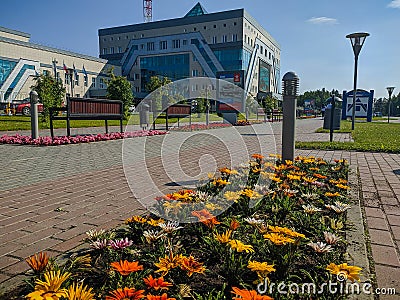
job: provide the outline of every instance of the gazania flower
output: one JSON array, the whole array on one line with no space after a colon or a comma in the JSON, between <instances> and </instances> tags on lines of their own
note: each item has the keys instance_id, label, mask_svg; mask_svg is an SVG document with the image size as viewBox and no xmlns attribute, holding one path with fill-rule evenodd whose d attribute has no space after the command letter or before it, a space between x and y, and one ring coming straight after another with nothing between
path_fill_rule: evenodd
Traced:
<instances>
[{"instance_id":1,"label":"gazania flower","mask_svg":"<svg viewBox=\"0 0 400 300\"><path fill-rule=\"evenodd\" d=\"M166 234L159 231L151 230L148 231L144 231L143 234L144 238L145 237L147 242L150 244L162 237Z\"/></svg>"},{"instance_id":2,"label":"gazania flower","mask_svg":"<svg viewBox=\"0 0 400 300\"><path fill-rule=\"evenodd\" d=\"M149 277L143 279L146 285L150 288L152 288L156 290L167 290L169 289L167 288L172 286L172 283L166 281L165 282L163 277L155 278L152 277L152 275L147 276Z\"/></svg>"},{"instance_id":3,"label":"gazania flower","mask_svg":"<svg viewBox=\"0 0 400 300\"><path fill-rule=\"evenodd\" d=\"M230 237L232 233L232 230L227 230L225 233L221 234L216 233L214 236L215 239L221 243L223 243L224 244L229 242L230 241Z\"/></svg>"},{"instance_id":4,"label":"gazania flower","mask_svg":"<svg viewBox=\"0 0 400 300\"><path fill-rule=\"evenodd\" d=\"M251 156L253 159L260 160L264 159L264 156L260 154L254 154Z\"/></svg>"},{"instance_id":5,"label":"gazania flower","mask_svg":"<svg viewBox=\"0 0 400 300\"><path fill-rule=\"evenodd\" d=\"M319 179L325 179L328 177L326 176L318 173L314 173L313 176Z\"/></svg>"},{"instance_id":6,"label":"gazania flower","mask_svg":"<svg viewBox=\"0 0 400 300\"><path fill-rule=\"evenodd\" d=\"M229 201L232 201L237 202L237 201L240 197L241 196L241 192L238 192L228 191L224 193L224 197Z\"/></svg>"},{"instance_id":7,"label":"gazania flower","mask_svg":"<svg viewBox=\"0 0 400 300\"><path fill-rule=\"evenodd\" d=\"M27 295L27 299L33 300L40 299L45 299L43 300L52 299L58 299L66 296L66 289L61 289L61 285L69 278L71 274L67 272L68 273L63 273L62 274L60 270L56 271L51 271L44 273L44 281L37 279L35 282L35 291Z\"/></svg>"},{"instance_id":8,"label":"gazania flower","mask_svg":"<svg viewBox=\"0 0 400 300\"><path fill-rule=\"evenodd\" d=\"M311 242L306 245L310 246L316 253L324 253L331 252L332 250L332 246L330 245L328 245L322 242L319 242L315 243Z\"/></svg>"},{"instance_id":9,"label":"gazania flower","mask_svg":"<svg viewBox=\"0 0 400 300\"><path fill-rule=\"evenodd\" d=\"M179 222L175 221L170 221L166 223L161 223L157 226L161 227L162 230L167 233L171 233L184 227L179 226Z\"/></svg>"},{"instance_id":10,"label":"gazania flower","mask_svg":"<svg viewBox=\"0 0 400 300\"><path fill-rule=\"evenodd\" d=\"M87 231L86 234L91 241L95 241L99 239L105 234L105 230L103 229L97 230L94 229Z\"/></svg>"},{"instance_id":11,"label":"gazania flower","mask_svg":"<svg viewBox=\"0 0 400 300\"><path fill-rule=\"evenodd\" d=\"M271 231L275 233L283 234L287 235L291 237L300 238L305 238L305 235L299 233L295 231L285 227L274 226L270 226L269 224L268 229Z\"/></svg>"},{"instance_id":12,"label":"gazania flower","mask_svg":"<svg viewBox=\"0 0 400 300\"><path fill-rule=\"evenodd\" d=\"M79 284L73 283L74 284L70 285L66 293L66 298L69 300L95 300L95 294L91 292L93 289L83 285L83 283Z\"/></svg>"},{"instance_id":13,"label":"gazania flower","mask_svg":"<svg viewBox=\"0 0 400 300\"><path fill-rule=\"evenodd\" d=\"M336 192L335 193L327 192L326 191L325 196L332 198L335 197L340 197L341 196L340 193Z\"/></svg>"},{"instance_id":14,"label":"gazania flower","mask_svg":"<svg viewBox=\"0 0 400 300\"><path fill-rule=\"evenodd\" d=\"M140 216L132 216L132 217L126 220L125 222L126 224L133 223L146 223L147 219L144 218Z\"/></svg>"},{"instance_id":15,"label":"gazania flower","mask_svg":"<svg viewBox=\"0 0 400 300\"><path fill-rule=\"evenodd\" d=\"M335 275L339 275L339 274L350 280L353 282L356 280L360 282L359 273L362 269L361 267L347 265L347 262L339 265L334 264L336 263L332 263L327 266L326 270L330 271L330 273Z\"/></svg>"},{"instance_id":16,"label":"gazania flower","mask_svg":"<svg viewBox=\"0 0 400 300\"><path fill-rule=\"evenodd\" d=\"M337 213L342 213L351 208L351 206L347 204L337 201L336 200L335 205L325 205L325 207L336 212Z\"/></svg>"},{"instance_id":17,"label":"gazania flower","mask_svg":"<svg viewBox=\"0 0 400 300\"><path fill-rule=\"evenodd\" d=\"M249 253L254 252L253 246L251 245L247 245L238 240L230 240L229 243L232 249L236 250L238 252L244 252Z\"/></svg>"},{"instance_id":18,"label":"gazania flower","mask_svg":"<svg viewBox=\"0 0 400 300\"><path fill-rule=\"evenodd\" d=\"M135 272L141 270L143 270L143 266L141 264L140 266L138 262L130 262L126 260L123 261L121 260L118 262L113 262L110 264L113 269L118 272L122 275L124 276L128 276L130 273Z\"/></svg>"},{"instance_id":19,"label":"gazania flower","mask_svg":"<svg viewBox=\"0 0 400 300\"><path fill-rule=\"evenodd\" d=\"M159 263L155 263L155 266L159 268L155 273L162 272L162 276L165 276L169 271L170 270L179 266L182 264L183 256L184 255L174 255L171 251L170 255L167 255L163 258L159 258Z\"/></svg>"},{"instance_id":20,"label":"gazania flower","mask_svg":"<svg viewBox=\"0 0 400 300\"><path fill-rule=\"evenodd\" d=\"M235 170L227 168L222 168L218 170L223 174L229 175L232 174L237 174L239 173Z\"/></svg>"},{"instance_id":21,"label":"gazania flower","mask_svg":"<svg viewBox=\"0 0 400 300\"><path fill-rule=\"evenodd\" d=\"M256 198L260 198L261 196L260 194L251 189L246 189L240 193L243 194L241 195L247 196L247 197L252 199Z\"/></svg>"},{"instance_id":22,"label":"gazania flower","mask_svg":"<svg viewBox=\"0 0 400 300\"><path fill-rule=\"evenodd\" d=\"M181 269L187 272L187 273L190 278L193 274L194 273L199 273L203 274L206 269L203 265L204 264L199 262L192 256L188 256L190 257L183 257L181 265Z\"/></svg>"},{"instance_id":23,"label":"gazania flower","mask_svg":"<svg viewBox=\"0 0 400 300\"><path fill-rule=\"evenodd\" d=\"M42 272L46 267L48 263L49 257L47 253L45 252L40 252L38 253L33 255L26 259L27 264L32 268L32 270L38 273Z\"/></svg>"},{"instance_id":24,"label":"gazania flower","mask_svg":"<svg viewBox=\"0 0 400 300\"><path fill-rule=\"evenodd\" d=\"M258 276L261 280L266 278L267 277L269 273L277 271L276 270L274 267L274 265L270 265L266 262L249 261L248 264L247 268L248 268L252 271L257 273Z\"/></svg>"},{"instance_id":25,"label":"gazania flower","mask_svg":"<svg viewBox=\"0 0 400 300\"><path fill-rule=\"evenodd\" d=\"M148 224L151 226L156 227L160 225L160 224L166 222L162 219L155 220L151 218L147 221L147 225ZM165 203L166 204L169 202Z\"/></svg>"},{"instance_id":26,"label":"gazania flower","mask_svg":"<svg viewBox=\"0 0 400 300\"><path fill-rule=\"evenodd\" d=\"M271 177L270 179L275 182L278 183L279 183L283 180L279 179L281 178L277 176L273 176L275 177Z\"/></svg>"},{"instance_id":27,"label":"gazania flower","mask_svg":"<svg viewBox=\"0 0 400 300\"><path fill-rule=\"evenodd\" d=\"M264 223L264 221L262 220L257 219L253 218L245 218L244 220L251 225L260 225Z\"/></svg>"},{"instance_id":28,"label":"gazania flower","mask_svg":"<svg viewBox=\"0 0 400 300\"><path fill-rule=\"evenodd\" d=\"M329 244L332 245L336 244L337 242L341 240L341 238L332 233L328 232L325 231L324 234L325 241Z\"/></svg>"},{"instance_id":29,"label":"gazania flower","mask_svg":"<svg viewBox=\"0 0 400 300\"><path fill-rule=\"evenodd\" d=\"M297 181L301 180L301 176L293 175L290 174L286 175L287 178L292 181Z\"/></svg>"},{"instance_id":30,"label":"gazania flower","mask_svg":"<svg viewBox=\"0 0 400 300\"><path fill-rule=\"evenodd\" d=\"M317 179L313 177L304 177L302 178L305 183L310 184L316 181Z\"/></svg>"},{"instance_id":31,"label":"gazania flower","mask_svg":"<svg viewBox=\"0 0 400 300\"><path fill-rule=\"evenodd\" d=\"M91 243L90 244L91 247L95 249L99 249L98 250L106 248L108 246L108 242L107 239L103 239L105 240L98 240Z\"/></svg>"},{"instance_id":32,"label":"gazania flower","mask_svg":"<svg viewBox=\"0 0 400 300\"><path fill-rule=\"evenodd\" d=\"M304 192L301 196L301 197L306 199L309 200L314 200L319 199L320 196L318 194L312 193L309 192L309 193L304 194Z\"/></svg>"},{"instance_id":33,"label":"gazania flower","mask_svg":"<svg viewBox=\"0 0 400 300\"><path fill-rule=\"evenodd\" d=\"M285 236L281 234L275 233L266 233L268 234L264 234L264 238L269 240L276 245L284 245L288 243L293 243L296 241L292 238L290 238Z\"/></svg>"},{"instance_id":34,"label":"gazania flower","mask_svg":"<svg viewBox=\"0 0 400 300\"><path fill-rule=\"evenodd\" d=\"M234 297L231 299L236 300L272 300L274 299L268 296L258 294L255 290L250 290L240 289L236 287L232 287L232 290L234 291L230 292L236 296L241 296L239 297Z\"/></svg>"},{"instance_id":35,"label":"gazania flower","mask_svg":"<svg viewBox=\"0 0 400 300\"><path fill-rule=\"evenodd\" d=\"M144 290L137 290L134 288L123 287L125 288L120 288L111 292L110 292L109 296L106 296L105 300L131 300L142 299L146 296L142 293L144 293Z\"/></svg>"},{"instance_id":36,"label":"gazania flower","mask_svg":"<svg viewBox=\"0 0 400 300\"><path fill-rule=\"evenodd\" d=\"M165 293L160 296L155 295L157 296L155 296L150 294L146 296L146 299L149 300L176 300L176 298L169 298L167 294Z\"/></svg>"},{"instance_id":37,"label":"gazania flower","mask_svg":"<svg viewBox=\"0 0 400 300\"><path fill-rule=\"evenodd\" d=\"M350 187L342 184L336 184L336 188L337 187L341 189L348 190L350 189Z\"/></svg>"},{"instance_id":38,"label":"gazania flower","mask_svg":"<svg viewBox=\"0 0 400 300\"><path fill-rule=\"evenodd\" d=\"M131 241L126 237L125 239L117 240L112 240L108 242L109 246L115 250L121 250L126 248L132 245L133 243L133 241Z\"/></svg>"},{"instance_id":39,"label":"gazania flower","mask_svg":"<svg viewBox=\"0 0 400 300\"><path fill-rule=\"evenodd\" d=\"M227 185L231 184L229 181L219 178L215 179L214 179L212 183L214 183L212 184L218 187L223 187Z\"/></svg>"},{"instance_id":40,"label":"gazania flower","mask_svg":"<svg viewBox=\"0 0 400 300\"><path fill-rule=\"evenodd\" d=\"M204 209L200 211L194 211L193 210L192 215L197 217L199 220L201 222L208 227L212 229L214 226L220 224L219 220L218 222L216 218L216 217L207 211L207 210Z\"/></svg>"},{"instance_id":41,"label":"gazania flower","mask_svg":"<svg viewBox=\"0 0 400 300\"><path fill-rule=\"evenodd\" d=\"M231 221L230 225L230 229L234 231L235 230L240 227L240 222L239 222L235 219L233 218Z\"/></svg>"},{"instance_id":42,"label":"gazania flower","mask_svg":"<svg viewBox=\"0 0 400 300\"><path fill-rule=\"evenodd\" d=\"M195 202L207 202L213 197L205 192L200 191L196 191L195 196L195 197L199 200Z\"/></svg>"},{"instance_id":43,"label":"gazania flower","mask_svg":"<svg viewBox=\"0 0 400 300\"><path fill-rule=\"evenodd\" d=\"M311 215L317 212L323 211L322 210L312 205L302 205L303 208L306 213Z\"/></svg>"}]
</instances>

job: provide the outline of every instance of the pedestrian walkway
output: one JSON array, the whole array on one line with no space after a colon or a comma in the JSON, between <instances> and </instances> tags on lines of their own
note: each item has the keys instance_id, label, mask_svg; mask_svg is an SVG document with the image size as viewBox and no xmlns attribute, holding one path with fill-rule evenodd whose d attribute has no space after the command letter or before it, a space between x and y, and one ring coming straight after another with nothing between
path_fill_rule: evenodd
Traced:
<instances>
[{"instance_id":1,"label":"pedestrian walkway","mask_svg":"<svg viewBox=\"0 0 400 300\"><path fill-rule=\"evenodd\" d=\"M81 244L87 230L94 228L113 228L132 215L144 212L139 197L143 191L151 195L152 187L142 185L131 190L126 178L127 174L134 176L139 172L131 172L145 165L158 190L157 194L179 189L179 180L186 182L187 177L197 177L205 166L217 167L234 165L230 158L240 156L244 153L281 152L281 123L270 123L266 125L255 125L254 130L250 127L234 127L194 132L172 132L168 135L129 139L129 144L122 140L52 147L43 147L0 145L3 161L0 184L0 293L2 287L13 287L22 282L23 273L28 269L24 259L35 252L46 250L50 255L61 256ZM344 158L359 172L362 198L371 239L371 245L379 287L396 288L400 292L400 202L400 155L380 153L365 153L338 151L296 150L296 155L321 157L329 161ZM329 140L329 133L314 133L315 129L322 126L322 119L297 121L297 141L316 141ZM335 140L352 142L349 134L335 134ZM181 178L175 178L170 174L182 174ZM146 149L144 158L140 149ZM123 161L127 154L130 160ZM177 156L180 164L170 162L176 162Z\"/></svg>"}]
</instances>

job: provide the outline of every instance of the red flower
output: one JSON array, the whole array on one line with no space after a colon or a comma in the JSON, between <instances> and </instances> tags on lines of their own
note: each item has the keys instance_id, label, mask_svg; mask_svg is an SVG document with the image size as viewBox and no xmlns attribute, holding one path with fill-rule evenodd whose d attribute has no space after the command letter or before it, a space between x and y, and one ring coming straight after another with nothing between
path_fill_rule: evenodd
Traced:
<instances>
[{"instance_id":1,"label":"red flower","mask_svg":"<svg viewBox=\"0 0 400 300\"><path fill-rule=\"evenodd\" d=\"M146 285L151 288L154 288L155 290L164 289L168 290L168 287L173 286L171 285L173 284L166 281L165 282L163 277L157 278L153 278L152 275L151 275L146 278L143 279Z\"/></svg>"},{"instance_id":2,"label":"red flower","mask_svg":"<svg viewBox=\"0 0 400 300\"><path fill-rule=\"evenodd\" d=\"M111 292L110 291L110 296L106 296L105 300L132 300L141 299L145 297L144 292L144 290L137 290L134 288L129 288L125 287L124 289L120 288Z\"/></svg>"},{"instance_id":3,"label":"red flower","mask_svg":"<svg viewBox=\"0 0 400 300\"><path fill-rule=\"evenodd\" d=\"M176 298L168 298L168 295L165 293L160 296L156 296L152 295L151 294L147 295L147 299L150 300L176 300Z\"/></svg>"}]
</instances>

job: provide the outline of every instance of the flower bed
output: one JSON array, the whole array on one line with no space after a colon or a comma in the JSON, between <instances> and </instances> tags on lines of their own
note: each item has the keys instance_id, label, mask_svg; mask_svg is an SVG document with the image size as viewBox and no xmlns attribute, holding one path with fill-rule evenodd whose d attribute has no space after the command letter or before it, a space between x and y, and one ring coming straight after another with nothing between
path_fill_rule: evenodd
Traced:
<instances>
[{"instance_id":1,"label":"flower bed","mask_svg":"<svg viewBox=\"0 0 400 300\"><path fill-rule=\"evenodd\" d=\"M286 162L267 160L262 155L253 155L253 159L236 170L224 168L200 183L196 190L182 190L158 197L151 208L152 214L145 216L133 216L126 220L125 226L112 231L94 230L88 232L86 241L91 248L60 266L42 253L34 255L27 260L34 273L30 281L34 290L28 294L27 299L44 299L44 293L52 299L105 299L109 300L136 299L214 299L314 299L317 295L311 290L292 290L304 283L315 284L319 299L338 299L345 297L338 292L334 294L326 288L321 292L320 288L329 283L342 285L359 279L360 268L348 265L345 260L347 223L345 210L349 209L347 194L347 180L348 166L346 161L340 160L332 164L320 159L301 157ZM187 224L167 220L184 220L194 223ZM79 293L86 296L72 298ZM290 294L282 295L282 291Z\"/></svg>"},{"instance_id":2,"label":"flower bed","mask_svg":"<svg viewBox=\"0 0 400 300\"><path fill-rule=\"evenodd\" d=\"M140 131L119 133L119 132L112 133L106 134L88 135L66 136L59 136L52 138L48 136L40 137L37 139L33 139L29 136L25 136L17 134L10 136L6 134L0 137L0 144L14 144L25 145L48 146L53 146L71 144L87 143L92 142L111 140L115 140L127 138L160 135L168 133L164 131L158 131L154 130L152 131Z\"/></svg>"},{"instance_id":3,"label":"flower bed","mask_svg":"<svg viewBox=\"0 0 400 300\"><path fill-rule=\"evenodd\" d=\"M179 127L175 127L171 129L174 131L194 131L212 129L223 128L232 126L231 124L221 123L211 123L208 125L202 124L198 124L186 125Z\"/></svg>"}]
</instances>

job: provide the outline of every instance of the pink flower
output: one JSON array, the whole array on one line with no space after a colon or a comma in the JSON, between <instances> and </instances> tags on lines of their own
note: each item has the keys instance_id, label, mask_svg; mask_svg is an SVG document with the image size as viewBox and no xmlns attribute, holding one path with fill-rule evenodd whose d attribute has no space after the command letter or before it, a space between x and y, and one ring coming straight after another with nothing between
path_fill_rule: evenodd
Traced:
<instances>
[{"instance_id":1,"label":"pink flower","mask_svg":"<svg viewBox=\"0 0 400 300\"><path fill-rule=\"evenodd\" d=\"M134 243L131 241L127 239L129 238L124 238L126 239L117 240L113 240L109 241L108 245L115 250L120 250L128 247L132 245Z\"/></svg>"}]
</instances>

